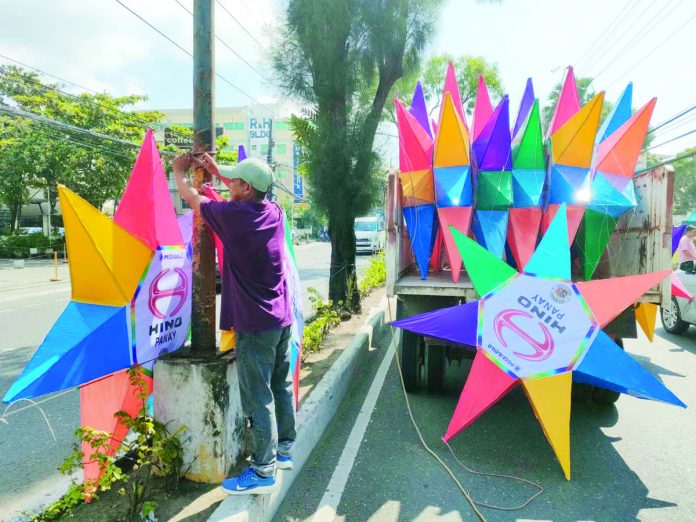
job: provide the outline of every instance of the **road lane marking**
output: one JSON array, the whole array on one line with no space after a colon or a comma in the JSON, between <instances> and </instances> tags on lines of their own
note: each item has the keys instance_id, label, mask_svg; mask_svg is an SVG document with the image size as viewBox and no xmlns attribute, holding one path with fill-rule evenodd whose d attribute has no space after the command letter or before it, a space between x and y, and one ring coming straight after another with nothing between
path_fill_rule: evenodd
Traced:
<instances>
[{"instance_id":1,"label":"road lane marking","mask_svg":"<svg viewBox=\"0 0 696 522\"><path fill-rule=\"evenodd\" d=\"M72 289L69 286L64 288L58 288L42 292L38 292L25 294L21 294L13 296L0 298L0 302L12 301L19 300L23 300L28 298L41 296L64 292L68 292Z\"/></svg>"},{"instance_id":2,"label":"road lane marking","mask_svg":"<svg viewBox=\"0 0 696 522\"><path fill-rule=\"evenodd\" d=\"M374 409L382 387L394 356L394 350L389 348L382 361L361 408L330 481L315 513L312 518L312 522L323 522L334 521L343 493Z\"/></svg>"}]
</instances>

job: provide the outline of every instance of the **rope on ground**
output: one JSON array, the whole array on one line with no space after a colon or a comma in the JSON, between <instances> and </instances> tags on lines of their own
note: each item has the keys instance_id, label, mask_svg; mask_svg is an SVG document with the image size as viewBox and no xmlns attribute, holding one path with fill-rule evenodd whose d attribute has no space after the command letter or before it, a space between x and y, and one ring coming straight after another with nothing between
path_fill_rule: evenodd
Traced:
<instances>
[{"instance_id":1,"label":"rope on ground","mask_svg":"<svg viewBox=\"0 0 696 522\"><path fill-rule=\"evenodd\" d=\"M531 496L523 503L517 506L508 507L489 504L474 500L457 478L452 470L435 451L431 449L425 441L416 421L413 413L405 386L398 351L396 345L396 336L393 334L389 347L394 350L394 359L397 365L398 373L408 413L422 446L429 453L437 460L450 476L462 493L480 520L485 522L487 518L479 511L478 506L496 510L507 511L513 511L521 509L527 506L537 497L543 493L544 489L541 485L524 478L508 475L476 471L464 465L446 441L445 443L457 462L468 472L476 475L503 478L530 484L539 490ZM394 319L391 308L391 302L388 298L387 303L389 319L390 324Z\"/></svg>"},{"instance_id":2,"label":"rope on ground","mask_svg":"<svg viewBox=\"0 0 696 522\"><path fill-rule=\"evenodd\" d=\"M0 416L0 421L8 425L7 417L13 413L17 412L6 413L9 409L20 401L26 401L30 403L38 409L43 417L54 440L57 441L56 435L44 411L36 402L26 398L21 398L16 401L8 405Z\"/></svg>"}]
</instances>

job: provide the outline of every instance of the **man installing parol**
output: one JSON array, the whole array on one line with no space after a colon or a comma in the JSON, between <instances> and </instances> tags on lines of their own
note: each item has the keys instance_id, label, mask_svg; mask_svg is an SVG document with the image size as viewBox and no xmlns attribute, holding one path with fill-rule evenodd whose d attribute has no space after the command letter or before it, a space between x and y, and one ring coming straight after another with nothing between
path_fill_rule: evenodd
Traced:
<instances>
[{"instance_id":1,"label":"man installing parol","mask_svg":"<svg viewBox=\"0 0 696 522\"><path fill-rule=\"evenodd\" d=\"M296 435L292 383L290 373L290 326L292 322L288 284L283 268L285 234L282 211L277 204L265 198L273 183L273 173L265 163L253 158L244 160L233 168L219 167L208 154L195 157L189 153L174 158L173 167L177 187L182 197L205 221L221 240L224 250L222 281L220 329L225 330L234 329L237 336L237 357L242 408L251 425L253 438L252 464L238 476L224 479L221 487L229 494L269 494L276 489L275 469L290 470L293 466L290 451ZM231 201L217 202L199 194L186 178L193 162L221 179L226 179Z\"/></svg>"}]
</instances>

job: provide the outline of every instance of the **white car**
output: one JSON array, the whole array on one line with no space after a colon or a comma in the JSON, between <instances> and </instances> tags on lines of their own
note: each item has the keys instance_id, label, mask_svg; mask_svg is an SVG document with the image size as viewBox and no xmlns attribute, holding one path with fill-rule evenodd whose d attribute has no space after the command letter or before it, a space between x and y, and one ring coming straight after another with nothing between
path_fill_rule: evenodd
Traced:
<instances>
[{"instance_id":1,"label":"white car","mask_svg":"<svg viewBox=\"0 0 696 522\"><path fill-rule=\"evenodd\" d=\"M355 219L354 226L356 241L356 253L376 253L380 251L384 248L385 240L385 231L378 217L360 217Z\"/></svg>"},{"instance_id":2,"label":"white car","mask_svg":"<svg viewBox=\"0 0 696 522\"><path fill-rule=\"evenodd\" d=\"M691 300L681 297L672 296L670 302L665 306L661 306L661 321L664 328L667 332L674 334L682 334L686 332L690 325L696 325L696 300ZM674 272L691 294L696 295L696 271L686 271L679 269Z\"/></svg>"}]
</instances>

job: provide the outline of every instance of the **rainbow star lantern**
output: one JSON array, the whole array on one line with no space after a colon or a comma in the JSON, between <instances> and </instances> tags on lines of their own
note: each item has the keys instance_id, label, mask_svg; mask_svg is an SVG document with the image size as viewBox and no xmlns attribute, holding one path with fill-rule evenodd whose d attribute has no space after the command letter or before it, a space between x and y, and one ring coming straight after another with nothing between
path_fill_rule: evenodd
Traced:
<instances>
[{"instance_id":1,"label":"rainbow star lantern","mask_svg":"<svg viewBox=\"0 0 696 522\"><path fill-rule=\"evenodd\" d=\"M474 362L444 437L446 442L471 424L491 406L518 384L522 385L566 478L570 479L570 420L571 388L574 381L602 387L640 398L656 400L686 407L678 398L618 346L602 329L622 311L668 275L670 271L577 283L571 281L566 205L562 204L531 258L520 273L464 235L451 230L480 300L403 319L391 324L412 332L478 347Z\"/></svg>"},{"instance_id":2,"label":"rainbow star lantern","mask_svg":"<svg viewBox=\"0 0 696 522\"><path fill-rule=\"evenodd\" d=\"M576 242L580 255L585 280L589 280L594 272L619 218L637 205L632 177L647 133L650 119L656 102L655 97L631 116L631 96L632 86L629 85L620 99L613 113L609 115L604 127L598 134L598 143L593 170L590 201L582 221L582 226Z\"/></svg>"},{"instance_id":3,"label":"rainbow star lantern","mask_svg":"<svg viewBox=\"0 0 696 522\"><path fill-rule=\"evenodd\" d=\"M509 210L513 203L511 148L511 141L509 119L509 100L506 94L500 102L474 140L472 147L474 154L476 169L476 208L473 229L479 243L500 258L504 255L508 224Z\"/></svg>"},{"instance_id":4,"label":"rainbow star lantern","mask_svg":"<svg viewBox=\"0 0 696 522\"><path fill-rule=\"evenodd\" d=\"M416 261L422 278L426 278L429 263L436 237L437 225L434 184L433 180L432 163L433 141L428 133L410 112L406 110L400 102L395 100L399 138L399 158L400 172L399 177L402 189L402 202L404 218Z\"/></svg>"},{"instance_id":5,"label":"rainbow star lantern","mask_svg":"<svg viewBox=\"0 0 696 522\"><path fill-rule=\"evenodd\" d=\"M592 180L590 175L595 139L599 123L604 95L603 91L595 96L581 109L572 67L569 67L549 129L550 156L549 163L549 191L548 206L542 219L542 231L547 228L561 204L566 204L568 215L568 237L572 244L591 196L590 184Z\"/></svg>"},{"instance_id":6,"label":"rainbow star lantern","mask_svg":"<svg viewBox=\"0 0 696 522\"><path fill-rule=\"evenodd\" d=\"M513 205L509 212L509 221L507 235L507 241L516 266L521 267L527 264L536 247L542 216L542 196L546 178L546 167L539 108L539 100L535 98L531 79L528 79L512 135L512 181Z\"/></svg>"},{"instance_id":7,"label":"rainbow star lantern","mask_svg":"<svg viewBox=\"0 0 696 522\"><path fill-rule=\"evenodd\" d=\"M443 239L450 263L452 279L455 283L459 280L462 263L450 230L450 226L467 235L470 226L473 200L472 193L472 175L470 165L468 131L457 110L450 92L446 92L442 105L434 149L434 179L436 203L440 226L440 234Z\"/></svg>"},{"instance_id":8,"label":"rainbow star lantern","mask_svg":"<svg viewBox=\"0 0 696 522\"><path fill-rule=\"evenodd\" d=\"M158 355L181 348L187 338L191 312L191 260L174 211L165 174L152 132L148 131L113 221L67 188L59 185L58 191L64 222L70 269L72 295L71 300L21 374L2 399L8 403L23 399L28 399L75 386L81 386L81 423L113 434L109 451L114 453L120 444L123 429L114 415L119 409L135 415L142 406L125 370L135 365L143 367L146 392L152 390L152 380L149 373ZM93 448L84 446L85 484L97 479L102 472L90 458Z\"/></svg>"}]
</instances>

